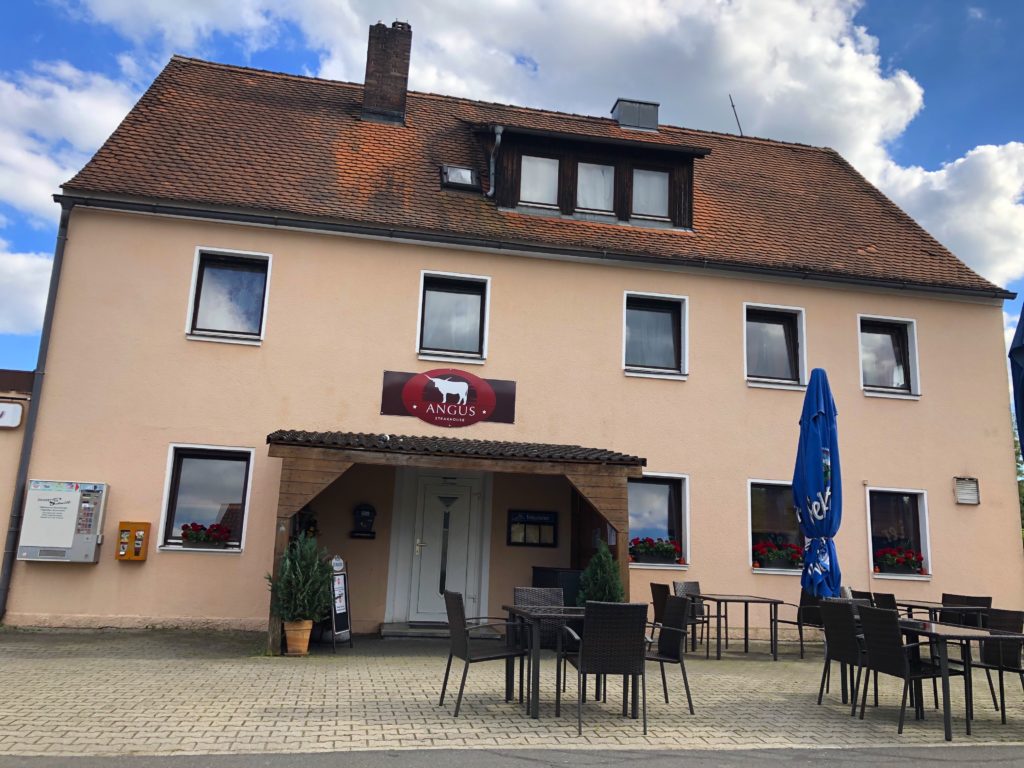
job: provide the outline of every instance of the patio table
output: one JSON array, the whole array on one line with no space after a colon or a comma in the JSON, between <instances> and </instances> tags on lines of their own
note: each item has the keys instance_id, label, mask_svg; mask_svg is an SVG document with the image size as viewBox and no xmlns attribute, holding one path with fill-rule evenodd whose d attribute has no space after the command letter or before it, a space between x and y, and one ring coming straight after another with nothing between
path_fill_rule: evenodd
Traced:
<instances>
[{"instance_id":1,"label":"patio table","mask_svg":"<svg viewBox=\"0 0 1024 768\"><path fill-rule=\"evenodd\" d=\"M716 606L716 659L721 659L721 638L722 606L727 612L729 603L742 603L744 607L744 653L749 653L749 608L751 604L764 604L769 606L770 630L770 646L773 660L778 660L778 607L785 602L780 599L747 595L715 594L700 593L698 596L703 600L714 602Z\"/></svg>"},{"instance_id":2,"label":"patio table","mask_svg":"<svg viewBox=\"0 0 1024 768\"><path fill-rule=\"evenodd\" d=\"M940 602L924 600L904 599L895 600L897 607L907 608L907 618L913 619L914 610L928 611L929 621L937 621L939 613L943 610L975 615L976 626L982 626L982 620L985 612L990 609L990 606L978 606L944 605Z\"/></svg>"},{"instance_id":3,"label":"patio table","mask_svg":"<svg viewBox=\"0 0 1024 768\"><path fill-rule=\"evenodd\" d=\"M535 719L539 718L539 708L541 625L544 622L554 622L563 625L574 619L583 619L584 608L573 606L526 606L504 605L502 607L510 617L520 620L529 625L531 634L530 645L530 694L528 704L528 714Z\"/></svg>"},{"instance_id":4,"label":"patio table","mask_svg":"<svg viewBox=\"0 0 1024 768\"><path fill-rule=\"evenodd\" d=\"M963 656L966 689L969 703L972 692L970 642L996 638L1005 639L1024 639L1024 634L1009 633L979 628L945 624L935 622L910 619L900 619L900 628L906 635L925 637L931 640L937 654L940 668L943 705L944 735L946 741L952 741L952 732L950 702L949 665L947 645L949 641L965 643L967 646ZM974 712L969 708L966 720L966 734L971 735L971 718Z\"/></svg>"}]
</instances>

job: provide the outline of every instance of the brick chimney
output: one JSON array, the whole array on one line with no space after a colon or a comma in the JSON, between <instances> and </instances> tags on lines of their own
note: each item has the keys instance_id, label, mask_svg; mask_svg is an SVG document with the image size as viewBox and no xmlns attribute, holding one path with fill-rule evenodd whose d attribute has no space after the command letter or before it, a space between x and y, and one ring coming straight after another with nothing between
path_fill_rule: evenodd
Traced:
<instances>
[{"instance_id":1,"label":"brick chimney","mask_svg":"<svg viewBox=\"0 0 1024 768\"><path fill-rule=\"evenodd\" d=\"M362 112L363 119L404 124L412 33L410 23L396 21L389 27L380 22L370 26Z\"/></svg>"}]
</instances>

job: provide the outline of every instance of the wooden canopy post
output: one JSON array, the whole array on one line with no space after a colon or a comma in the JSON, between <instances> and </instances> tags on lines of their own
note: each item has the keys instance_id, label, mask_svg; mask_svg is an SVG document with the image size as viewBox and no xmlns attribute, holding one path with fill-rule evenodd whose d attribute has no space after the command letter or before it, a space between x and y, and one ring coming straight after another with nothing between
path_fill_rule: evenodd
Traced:
<instances>
[{"instance_id":1,"label":"wooden canopy post","mask_svg":"<svg viewBox=\"0 0 1024 768\"><path fill-rule=\"evenodd\" d=\"M281 558L288 543L292 517L308 503L352 466L353 462L341 458L297 455L283 457L278 507L275 523L274 550L272 565L272 576L276 579L279 574ZM279 655L281 646L281 623L271 614L268 619L268 651L274 655ZM276 446L271 445L269 453L274 458Z\"/></svg>"},{"instance_id":2,"label":"wooden canopy post","mask_svg":"<svg viewBox=\"0 0 1024 768\"><path fill-rule=\"evenodd\" d=\"M628 477L642 476L642 469L638 467L615 466L613 473L607 466L593 467L582 466L566 474L566 478L581 495L607 522L616 532L616 555L627 602L629 598L629 564L628 547L629 525L628 502Z\"/></svg>"}]
</instances>

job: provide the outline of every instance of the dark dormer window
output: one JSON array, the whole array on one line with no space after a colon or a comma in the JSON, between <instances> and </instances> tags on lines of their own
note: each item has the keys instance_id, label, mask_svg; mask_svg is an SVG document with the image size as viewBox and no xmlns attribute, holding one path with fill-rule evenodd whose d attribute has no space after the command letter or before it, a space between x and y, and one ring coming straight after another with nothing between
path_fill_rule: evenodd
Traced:
<instances>
[{"instance_id":1,"label":"dark dormer window","mask_svg":"<svg viewBox=\"0 0 1024 768\"><path fill-rule=\"evenodd\" d=\"M523 154L521 165L521 181L519 198L521 203L528 205L534 205L550 207L557 207L558 203L559 171L559 162L558 158L534 156Z\"/></svg>"},{"instance_id":2,"label":"dark dormer window","mask_svg":"<svg viewBox=\"0 0 1024 768\"><path fill-rule=\"evenodd\" d=\"M585 162L580 162L577 167L576 210L613 213L614 209L614 193L615 169L613 165L608 165Z\"/></svg>"},{"instance_id":3,"label":"dark dormer window","mask_svg":"<svg viewBox=\"0 0 1024 768\"><path fill-rule=\"evenodd\" d=\"M642 218L669 220L669 173L665 171L648 170L637 168L633 172L632 199L631 212L632 216Z\"/></svg>"}]
</instances>

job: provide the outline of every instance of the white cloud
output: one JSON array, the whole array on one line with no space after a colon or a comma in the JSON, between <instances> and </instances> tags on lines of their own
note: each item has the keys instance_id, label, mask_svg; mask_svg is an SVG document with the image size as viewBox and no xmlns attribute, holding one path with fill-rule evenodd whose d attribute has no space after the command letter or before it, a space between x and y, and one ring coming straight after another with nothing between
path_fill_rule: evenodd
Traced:
<instances>
[{"instance_id":1,"label":"white cloud","mask_svg":"<svg viewBox=\"0 0 1024 768\"><path fill-rule=\"evenodd\" d=\"M48 254L36 253L16 253L8 251L8 244L0 239L0 334L28 334L38 332L42 322L52 262Z\"/></svg>"},{"instance_id":2,"label":"white cloud","mask_svg":"<svg viewBox=\"0 0 1024 768\"><path fill-rule=\"evenodd\" d=\"M84 72L65 62L36 63L31 71L0 76L0 145L5 149L0 155L0 201L41 220L53 221L59 213L51 198L61 184L73 175L116 127L137 97L130 86L95 73Z\"/></svg>"}]
</instances>

